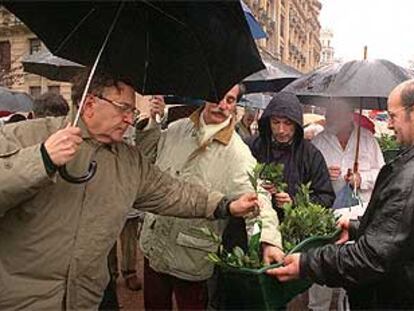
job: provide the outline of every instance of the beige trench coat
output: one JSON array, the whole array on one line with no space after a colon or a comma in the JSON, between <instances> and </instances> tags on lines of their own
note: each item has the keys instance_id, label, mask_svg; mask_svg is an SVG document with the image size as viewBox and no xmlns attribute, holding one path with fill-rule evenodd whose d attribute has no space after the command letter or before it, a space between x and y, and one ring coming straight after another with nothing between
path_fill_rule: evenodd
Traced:
<instances>
[{"instance_id":1,"label":"beige trench coat","mask_svg":"<svg viewBox=\"0 0 414 311\"><path fill-rule=\"evenodd\" d=\"M83 129L83 142L75 160L68 165L68 171L77 176L84 173L91 159L97 160L98 170L93 179L84 184L70 184L62 180L58 174L50 177L46 174L40 152L40 144L66 123L64 118L47 118L0 127L0 310L28 309L32 310L85 309L97 309L108 280L107 256L123 226L129 209L133 205L146 211L186 217L213 217L213 212L223 195L217 192L208 194L204 188L178 182L153 166L134 148L122 143L109 146L100 144L90 138L87 131Z\"/></svg>"},{"instance_id":2,"label":"beige trench coat","mask_svg":"<svg viewBox=\"0 0 414 311\"><path fill-rule=\"evenodd\" d=\"M136 131L136 144L140 146L144 154L156 159L155 163L163 171L178 179L205 186L211 190L219 190L229 197L237 196L246 192L255 192L249 181L247 173L252 171L256 162L248 147L235 131L233 122L215 134L210 142L204 146L199 146L199 120L201 110L196 110L190 118L182 119L170 125L168 130L161 132L157 128L145 131ZM221 236L226 224L225 220L185 219L157 215L146 213L140 240L141 249L149 261L150 266L156 271L169 274L185 280L196 281L206 280L212 275L214 266L206 259L208 252L215 252L219 249L216 244L194 232L193 229L206 227ZM263 226L261 241L281 247L281 237L279 232L277 215L271 205L269 197L261 195L262 208L261 215Z\"/></svg>"}]
</instances>

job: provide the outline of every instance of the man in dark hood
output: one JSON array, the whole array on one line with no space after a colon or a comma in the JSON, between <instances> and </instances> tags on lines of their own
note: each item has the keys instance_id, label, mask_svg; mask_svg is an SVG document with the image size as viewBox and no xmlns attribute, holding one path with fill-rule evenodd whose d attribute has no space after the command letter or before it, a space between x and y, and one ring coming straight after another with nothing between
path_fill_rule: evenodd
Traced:
<instances>
[{"instance_id":1,"label":"man in dark hood","mask_svg":"<svg viewBox=\"0 0 414 311\"><path fill-rule=\"evenodd\" d=\"M284 165L284 178L288 186L287 192L277 192L277 189L267 189L274 193L273 202L275 207L280 207L284 204L292 201L301 184L305 184L311 181L311 200L326 207L331 207L335 199L335 195L330 182L327 166L323 157L319 150L310 143L304 139L303 122L303 112L302 107L298 99L293 93L281 92L274 96L265 110L259 122L259 135L250 141L249 145L253 154L259 163L280 163ZM283 216L280 208L277 208L278 214Z\"/></svg>"}]
</instances>

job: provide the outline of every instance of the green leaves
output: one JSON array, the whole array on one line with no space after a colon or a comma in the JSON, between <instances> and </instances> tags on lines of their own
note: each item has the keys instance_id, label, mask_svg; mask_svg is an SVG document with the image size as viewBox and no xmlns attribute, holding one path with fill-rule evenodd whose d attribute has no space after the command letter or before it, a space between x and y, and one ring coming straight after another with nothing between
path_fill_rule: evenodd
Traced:
<instances>
[{"instance_id":1,"label":"green leaves","mask_svg":"<svg viewBox=\"0 0 414 311\"><path fill-rule=\"evenodd\" d=\"M336 231L336 218L333 213L332 209L326 208L318 204L312 203L310 200L310 183L302 185L295 197L295 207L290 204L285 204L284 209L285 217L280 227L281 235L282 233L284 251L288 252L295 246L307 238L314 236L328 236L332 234Z\"/></svg>"},{"instance_id":2,"label":"green leaves","mask_svg":"<svg viewBox=\"0 0 414 311\"><path fill-rule=\"evenodd\" d=\"M218 253L209 253L206 258L206 259L215 264L226 267L237 268L254 268L254 269L262 267L261 256L260 240L261 232L261 220L259 220L253 225L256 226L255 231L249 241L247 254L243 250L243 249L237 246L233 248L232 252L228 252L224 249L223 245L220 245ZM208 238L218 242L219 245L221 242L220 238L216 239L217 235L208 228L193 228L192 231L197 234L201 234L204 238Z\"/></svg>"},{"instance_id":3,"label":"green leaves","mask_svg":"<svg viewBox=\"0 0 414 311\"><path fill-rule=\"evenodd\" d=\"M284 183L283 176L284 165L282 164L270 163L266 164L260 164L262 167L259 177L263 180L272 183L276 188L278 193L279 192L284 192L287 187L287 183Z\"/></svg>"},{"instance_id":4,"label":"green leaves","mask_svg":"<svg viewBox=\"0 0 414 311\"><path fill-rule=\"evenodd\" d=\"M263 163L257 163L252 172L247 172L251 184L256 193L259 193L258 189L259 185L259 180L273 184L276 188L278 192L284 192L287 187L287 184L283 182L283 172L284 168L283 164L267 163L269 164Z\"/></svg>"},{"instance_id":5,"label":"green leaves","mask_svg":"<svg viewBox=\"0 0 414 311\"><path fill-rule=\"evenodd\" d=\"M380 137L378 138L377 139L378 142L382 151L386 150L399 149L400 145L397 142L395 136L382 133Z\"/></svg>"}]
</instances>

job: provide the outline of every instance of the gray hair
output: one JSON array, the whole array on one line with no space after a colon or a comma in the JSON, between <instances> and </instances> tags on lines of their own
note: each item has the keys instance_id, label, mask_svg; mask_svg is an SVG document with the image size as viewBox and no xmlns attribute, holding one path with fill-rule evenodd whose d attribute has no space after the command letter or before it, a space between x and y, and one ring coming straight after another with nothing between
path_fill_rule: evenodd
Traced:
<instances>
[{"instance_id":1,"label":"gray hair","mask_svg":"<svg viewBox=\"0 0 414 311\"><path fill-rule=\"evenodd\" d=\"M120 81L128 85L132 86L132 82L127 78L120 75L115 75L111 73L100 70L97 70L94 75L92 79L91 83L89 87L88 93L97 96L102 96L105 87L114 87L120 90ZM86 86L89 73L90 69L86 67L83 71L73 78L72 83L72 100L74 104L78 106L80 102L83 92Z\"/></svg>"}]
</instances>

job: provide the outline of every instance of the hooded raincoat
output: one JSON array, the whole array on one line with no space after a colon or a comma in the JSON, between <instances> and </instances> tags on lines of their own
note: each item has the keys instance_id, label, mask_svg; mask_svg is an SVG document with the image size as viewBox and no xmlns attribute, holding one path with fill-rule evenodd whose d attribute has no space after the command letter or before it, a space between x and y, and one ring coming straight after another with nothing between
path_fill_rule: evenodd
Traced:
<instances>
[{"instance_id":1,"label":"hooded raincoat","mask_svg":"<svg viewBox=\"0 0 414 311\"><path fill-rule=\"evenodd\" d=\"M251 140L249 143L252 153L260 163L282 163L284 166L284 179L288 186L287 192L293 199L301 184L305 184L311 182L311 200L326 207L331 207L334 201L335 195L329 177L327 166L321 152L309 142L304 139L303 124L303 111L300 103L298 99L293 93L281 92L274 96L266 108L259 122L259 135ZM273 139L270 123L271 116L283 117L287 118L294 122L296 126L295 133L293 139L290 143L279 143Z\"/></svg>"}]
</instances>

